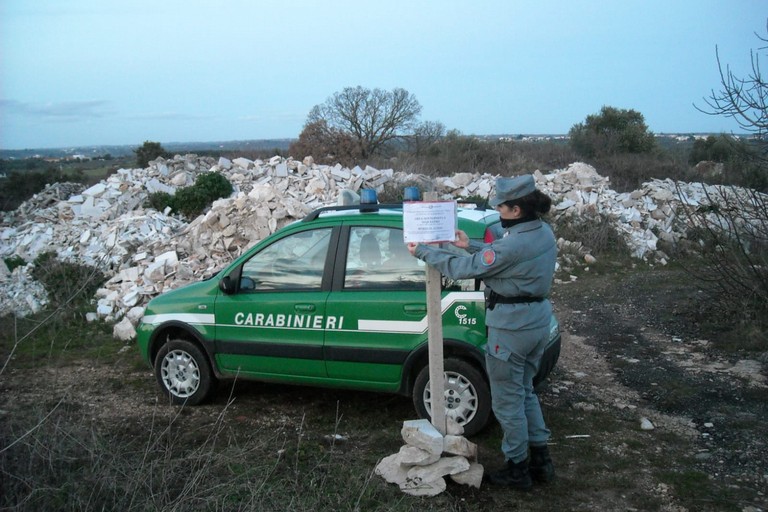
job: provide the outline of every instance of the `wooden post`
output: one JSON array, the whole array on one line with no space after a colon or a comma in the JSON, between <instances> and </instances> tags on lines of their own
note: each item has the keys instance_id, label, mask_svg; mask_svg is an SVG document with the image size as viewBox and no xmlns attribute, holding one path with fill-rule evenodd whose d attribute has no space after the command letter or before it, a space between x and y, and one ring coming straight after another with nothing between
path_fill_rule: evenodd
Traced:
<instances>
[{"instance_id":1,"label":"wooden post","mask_svg":"<svg viewBox=\"0 0 768 512\"><path fill-rule=\"evenodd\" d=\"M443 436L447 431L445 411L445 395L442 318L441 301L441 273L435 268L427 264L426 269L426 289L428 332L428 343L431 407L431 423ZM436 193L425 193L425 200L437 200Z\"/></svg>"}]
</instances>

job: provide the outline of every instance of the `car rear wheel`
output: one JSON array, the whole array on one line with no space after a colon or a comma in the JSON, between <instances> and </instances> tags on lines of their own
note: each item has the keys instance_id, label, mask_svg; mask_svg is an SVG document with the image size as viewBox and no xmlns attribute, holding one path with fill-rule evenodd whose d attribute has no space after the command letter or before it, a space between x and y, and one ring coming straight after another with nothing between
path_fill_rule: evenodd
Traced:
<instances>
[{"instance_id":1,"label":"car rear wheel","mask_svg":"<svg viewBox=\"0 0 768 512\"><path fill-rule=\"evenodd\" d=\"M479 371L469 363L456 359L446 359L444 363L446 418L451 418L463 427L465 436L470 436L475 434L485 427L489 419L491 410L491 398L488 384ZM432 400L430 386L429 367L425 366L420 371L415 381L413 393L413 401L418 417L431 419L431 406Z\"/></svg>"},{"instance_id":2,"label":"car rear wheel","mask_svg":"<svg viewBox=\"0 0 768 512\"><path fill-rule=\"evenodd\" d=\"M168 342L161 348L156 357L154 366L156 378L161 388L169 397L174 404L196 405L204 401L212 389L215 379L212 375L210 364L201 350L194 344L186 340L176 339Z\"/></svg>"}]
</instances>

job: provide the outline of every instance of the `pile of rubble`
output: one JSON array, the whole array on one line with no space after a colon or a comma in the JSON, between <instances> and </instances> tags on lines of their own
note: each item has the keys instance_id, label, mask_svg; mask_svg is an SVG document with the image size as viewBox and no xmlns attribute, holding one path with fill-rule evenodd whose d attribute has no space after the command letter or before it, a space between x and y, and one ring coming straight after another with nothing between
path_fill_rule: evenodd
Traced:
<instances>
[{"instance_id":1,"label":"pile of rubble","mask_svg":"<svg viewBox=\"0 0 768 512\"><path fill-rule=\"evenodd\" d=\"M450 177L432 178L384 169L318 165L309 157L301 161L276 156L266 161L178 155L170 159L159 158L144 169L123 169L85 190L69 183L50 186L14 211L5 214L0 225L0 259L16 255L31 263L39 253L55 251L60 259L96 266L111 278L97 294L93 317L116 322L157 294L214 274L257 242L315 208L335 203L343 190L359 191L365 187L383 191L386 185L422 182L444 199L492 196L496 175L463 172ZM656 247L660 238L674 244L686 235L687 225L677 212L681 202L678 187L682 190L685 205L706 204L709 191L704 184L680 184L669 180L655 180L630 193L618 193L609 188L609 180L584 163L575 163L547 174L534 172L538 187L552 197L555 217L599 215L609 218L623 234L637 259L664 263L668 257ZM192 185L198 173L221 172L233 184L233 195L215 202L206 213L189 220L147 207L148 197L153 192L174 193L178 188ZM0 314L14 313L23 315L36 310L46 303L44 293L32 283L29 265L16 268L12 273L0 264ZM560 240L561 249L580 244L576 241ZM123 337L131 336L131 329L124 323ZM582 257L591 258L582 247Z\"/></svg>"},{"instance_id":2,"label":"pile of rubble","mask_svg":"<svg viewBox=\"0 0 768 512\"><path fill-rule=\"evenodd\" d=\"M477 446L463 437L463 427L448 419L448 433L444 436L426 419L404 421L401 431L401 435L406 444L402 446L398 452L382 459L376 466L375 473L390 483L397 484L405 494L421 496L434 496L444 491L447 487L445 477L450 477L454 482L480 489L485 468L477 462Z\"/></svg>"}]
</instances>

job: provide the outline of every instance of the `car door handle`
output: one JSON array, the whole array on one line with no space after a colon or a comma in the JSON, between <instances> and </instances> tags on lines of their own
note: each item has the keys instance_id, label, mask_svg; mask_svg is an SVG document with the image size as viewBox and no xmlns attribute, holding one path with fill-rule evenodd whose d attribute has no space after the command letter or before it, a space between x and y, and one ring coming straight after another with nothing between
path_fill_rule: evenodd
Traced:
<instances>
[{"instance_id":1,"label":"car door handle","mask_svg":"<svg viewBox=\"0 0 768 512\"><path fill-rule=\"evenodd\" d=\"M426 304L407 304L403 306L404 312L413 314L416 313L426 313L427 309Z\"/></svg>"},{"instance_id":2,"label":"car door handle","mask_svg":"<svg viewBox=\"0 0 768 512\"><path fill-rule=\"evenodd\" d=\"M315 310L315 305L313 304L296 304L294 307L295 311L302 312L310 312Z\"/></svg>"}]
</instances>

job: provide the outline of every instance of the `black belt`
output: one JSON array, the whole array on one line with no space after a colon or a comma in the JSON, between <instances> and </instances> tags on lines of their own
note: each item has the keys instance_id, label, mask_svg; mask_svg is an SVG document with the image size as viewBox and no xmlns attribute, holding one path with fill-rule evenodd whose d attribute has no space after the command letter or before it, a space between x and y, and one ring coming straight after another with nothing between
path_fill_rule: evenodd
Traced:
<instances>
[{"instance_id":1,"label":"black belt","mask_svg":"<svg viewBox=\"0 0 768 512\"><path fill-rule=\"evenodd\" d=\"M496 304L516 304L536 302L541 302L545 300L545 297L523 296L519 296L509 297L503 296L491 290L488 296L487 303L487 309L493 310Z\"/></svg>"}]
</instances>

